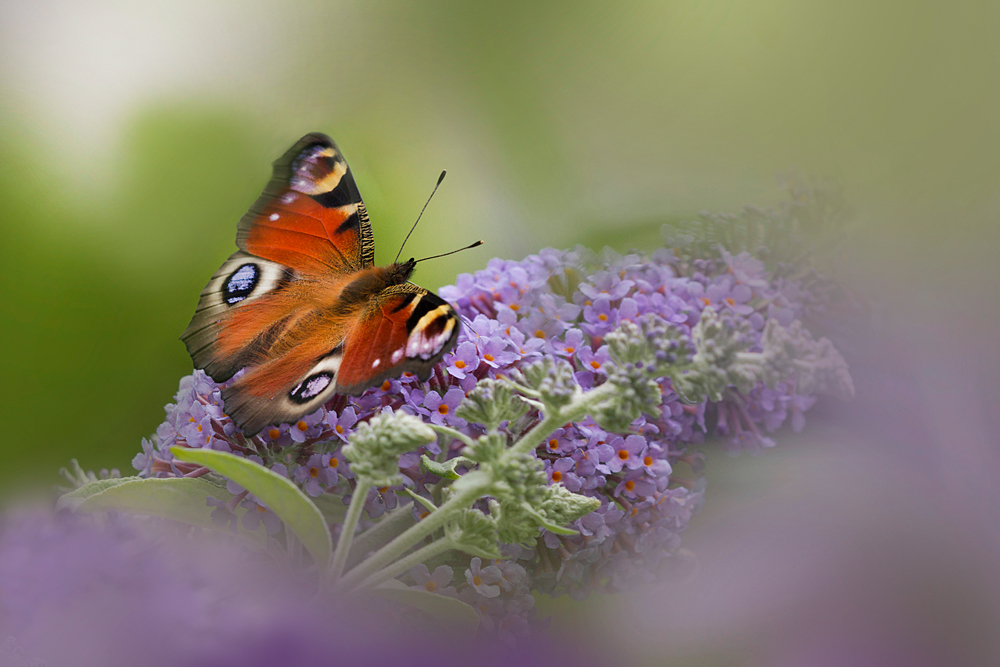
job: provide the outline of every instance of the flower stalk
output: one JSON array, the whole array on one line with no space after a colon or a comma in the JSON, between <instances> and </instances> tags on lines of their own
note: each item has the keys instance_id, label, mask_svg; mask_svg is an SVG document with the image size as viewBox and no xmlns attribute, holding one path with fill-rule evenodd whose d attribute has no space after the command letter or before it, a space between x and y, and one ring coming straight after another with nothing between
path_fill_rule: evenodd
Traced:
<instances>
[{"instance_id":1,"label":"flower stalk","mask_svg":"<svg viewBox=\"0 0 1000 667\"><path fill-rule=\"evenodd\" d=\"M488 482L473 485L461 492L454 495L443 505L370 556L346 574L337 584L339 588L348 589L356 587L367 578L405 554L414 546L443 526L451 518L468 507L485 493L489 486Z\"/></svg>"},{"instance_id":2,"label":"flower stalk","mask_svg":"<svg viewBox=\"0 0 1000 667\"><path fill-rule=\"evenodd\" d=\"M363 481L359 481L349 505L333 556L330 571L331 580L336 581L341 577L354 537L358 523L364 508L364 501L372 487L370 483Z\"/></svg>"}]
</instances>

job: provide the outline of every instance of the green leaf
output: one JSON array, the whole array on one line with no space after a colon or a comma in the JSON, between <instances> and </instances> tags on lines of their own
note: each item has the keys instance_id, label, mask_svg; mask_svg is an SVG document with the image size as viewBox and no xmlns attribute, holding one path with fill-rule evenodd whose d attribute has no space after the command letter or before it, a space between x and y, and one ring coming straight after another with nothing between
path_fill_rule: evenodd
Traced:
<instances>
[{"instance_id":1,"label":"green leaf","mask_svg":"<svg viewBox=\"0 0 1000 667\"><path fill-rule=\"evenodd\" d=\"M134 482L140 480L139 477L130 477L98 480L87 483L61 496L58 500L56 506L56 511L64 509L76 510L84 500L107 489L121 484Z\"/></svg>"},{"instance_id":2,"label":"green leaf","mask_svg":"<svg viewBox=\"0 0 1000 667\"><path fill-rule=\"evenodd\" d=\"M383 583L373 589L376 595L416 608L428 614L449 628L455 628L462 632L475 632L478 626L479 618L473 607L457 599L443 595L410 588L397 580L393 579Z\"/></svg>"},{"instance_id":3,"label":"green leaf","mask_svg":"<svg viewBox=\"0 0 1000 667\"><path fill-rule=\"evenodd\" d=\"M404 486L403 491L410 495L414 500L419 502L430 512L437 510L437 507L428 499L416 493L410 489Z\"/></svg>"},{"instance_id":4,"label":"green leaf","mask_svg":"<svg viewBox=\"0 0 1000 667\"><path fill-rule=\"evenodd\" d=\"M201 478L147 478L130 477L116 480L97 480L61 497L56 508L68 508L78 512L119 511L168 519L214 530L221 529L211 519L212 508L205 503L208 495L226 503L234 497L225 488ZM259 543L266 542L266 535L259 531L247 531L238 522L238 529L241 535Z\"/></svg>"},{"instance_id":5,"label":"green leaf","mask_svg":"<svg viewBox=\"0 0 1000 667\"><path fill-rule=\"evenodd\" d=\"M342 498L333 494L325 493L311 500L320 510L325 519L327 524L342 524L347 510Z\"/></svg>"},{"instance_id":6,"label":"green leaf","mask_svg":"<svg viewBox=\"0 0 1000 667\"><path fill-rule=\"evenodd\" d=\"M325 570L332 555L332 539L322 512L293 482L261 465L229 453L206 449L197 449L175 446L170 450L178 459L205 466L238 484L257 497L282 520L286 528L298 538L320 568Z\"/></svg>"},{"instance_id":7,"label":"green leaf","mask_svg":"<svg viewBox=\"0 0 1000 667\"><path fill-rule=\"evenodd\" d=\"M475 462L463 456L459 456L448 460L442 463L438 463L430 458L424 453L420 459L420 467L422 471L430 473L442 478L453 480L459 479L460 474L456 472L457 466L464 465L471 468L475 465Z\"/></svg>"}]
</instances>

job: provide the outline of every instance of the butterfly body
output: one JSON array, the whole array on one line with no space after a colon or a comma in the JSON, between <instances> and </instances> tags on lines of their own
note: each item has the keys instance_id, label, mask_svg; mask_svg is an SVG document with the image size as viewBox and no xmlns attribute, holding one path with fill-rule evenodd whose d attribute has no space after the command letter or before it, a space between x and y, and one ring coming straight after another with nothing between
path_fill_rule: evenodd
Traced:
<instances>
[{"instance_id":1,"label":"butterfly body","mask_svg":"<svg viewBox=\"0 0 1000 667\"><path fill-rule=\"evenodd\" d=\"M409 282L415 266L414 260L374 267L374 240L368 216L347 164L334 143L324 135L310 133L274 164L274 175L262 195L240 222L236 240L240 250L227 259L206 286L188 329L181 335L196 366L220 383L232 380L222 391L226 411L249 436L269 424L295 421L318 408L335 394L356 394L409 370L425 380L441 357L455 346L461 323L452 307L432 293ZM241 377L232 379L240 369L247 369Z\"/></svg>"}]
</instances>

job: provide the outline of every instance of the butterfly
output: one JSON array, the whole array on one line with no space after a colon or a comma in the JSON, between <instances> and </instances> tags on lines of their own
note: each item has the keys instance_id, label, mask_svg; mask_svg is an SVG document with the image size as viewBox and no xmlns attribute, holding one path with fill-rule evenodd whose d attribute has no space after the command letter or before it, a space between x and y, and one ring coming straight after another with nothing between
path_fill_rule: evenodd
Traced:
<instances>
[{"instance_id":1,"label":"butterfly","mask_svg":"<svg viewBox=\"0 0 1000 667\"><path fill-rule=\"evenodd\" d=\"M315 132L302 138L274 163L273 176L258 199L239 223L236 240L239 249L225 261L202 292L194 317L181 337L195 365L215 381L228 384L221 390L226 412L248 437L270 424L293 423L320 407L336 394L358 395L368 388L409 371L425 381L441 358L455 347L462 323L455 311L444 299L408 281L417 262L413 259L380 267L374 265L374 239L369 217L350 170L337 145L328 136ZM232 379L244 367L246 373Z\"/></svg>"}]
</instances>

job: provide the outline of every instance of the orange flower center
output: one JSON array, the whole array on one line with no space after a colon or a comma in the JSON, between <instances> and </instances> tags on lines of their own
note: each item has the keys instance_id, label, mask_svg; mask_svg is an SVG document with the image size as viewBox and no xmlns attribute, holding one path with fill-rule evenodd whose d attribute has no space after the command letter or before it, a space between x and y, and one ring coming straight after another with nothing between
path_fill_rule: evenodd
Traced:
<instances>
[{"instance_id":1,"label":"orange flower center","mask_svg":"<svg viewBox=\"0 0 1000 667\"><path fill-rule=\"evenodd\" d=\"M261 505L257 505L255 510L259 513L266 513L267 509Z\"/></svg>"},{"instance_id":2,"label":"orange flower center","mask_svg":"<svg viewBox=\"0 0 1000 667\"><path fill-rule=\"evenodd\" d=\"M456 368L460 369L464 369L466 367L466 363L463 360L459 359L460 360L456 360L454 364Z\"/></svg>"},{"instance_id":3,"label":"orange flower center","mask_svg":"<svg viewBox=\"0 0 1000 667\"><path fill-rule=\"evenodd\" d=\"M724 299L730 307L735 305L735 302L733 298L730 298L728 297Z\"/></svg>"},{"instance_id":4,"label":"orange flower center","mask_svg":"<svg viewBox=\"0 0 1000 667\"><path fill-rule=\"evenodd\" d=\"M339 465L339 460L336 458L331 458L329 462L329 467L332 468L337 468Z\"/></svg>"},{"instance_id":5,"label":"orange flower center","mask_svg":"<svg viewBox=\"0 0 1000 667\"><path fill-rule=\"evenodd\" d=\"M438 407L437 412L438 410L439 414L444 415L448 414L449 410L449 406L443 403Z\"/></svg>"},{"instance_id":6,"label":"orange flower center","mask_svg":"<svg viewBox=\"0 0 1000 667\"><path fill-rule=\"evenodd\" d=\"M433 592L436 590L437 586L435 582L428 580L424 585L425 589L429 592Z\"/></svg>"},{"instance_id":7,"label":"orange flower center","mask_svg":"<svg viewBox=\"0 0 1000 667\"><path fill-rule=\"evenodd\" d=\"M535 337L539 338L543 338L546 336L545 335L544 331L540 330L536 330L535 335Z\"/></svg>"},{"instance_id":8,"label":"orange flower center","mask_svg":"<svg viewBox=\"0 0 1000 667\"><path fill-rule=\"evenodd\" d=\"M627 460L629 457L629 452L626 450L619 450L618 455L619 459L623 461Z\"/></svg>"},{"instance_id":9,"label":"orange flower center","mask_svg":"<svg viewBox=\"0 0 1000 667\"><path fill-rule=\"evenodd\" d=\"M487 354L483 356L486 361L494 361L494 359L493 355L489 354Z\"/></svg>"},{"instance_id":10,"label":"orange flower center","mask_svg":"<svg viewBox=\"0 0 1000 667\"><path fill-rule=\"evenodd\" d=\"M602 313L598 315L598 319L603 322L606 321L607 321L608 318L606 314L604 314Z\"/></svg>"},{"instance_id":11,"label":"orange flower center","mask_svg":"<svg viewBox=\"0 0 1000 667\"><path fill-rule=\"evenodd\" d=\"M553 471L552 476L552 481L555 482L560 482L562 478L562 472L558 471Z\"/></svg>"},{"instance_id":12,"label":"orange flower center","mask_svg":"<svg viewBox=\"0 0 1000 667\"><path fill-rule=\"evenodd\" d=\"M301 420L299 421L298 421L296 425L299 431L305 432L309 428L307 423Z\"/></svg>"},{"instance_id":13,"label":"orange flower center","mask_svg":"<svg viewBox=\"0 0 1000 667\"><path fill-rule=\"evenodd\" d=\"M635 484L634 481L630 480L625 483L625 488L626 490L631 492L634 488Z\"/></svg>"},{"instance_id":14,"label":"orange flower center","mask_svg":"<svg viewBox=\"0 0 1000 667\"><path fill-rule=\"evenodd\" d=\"M277 428L271 428L268 433L269 437L273 440L278 438L280 434L280 430Z\"/></svg>"},{"instance_id":15,"label":"orange flower center","mask_svg":"<svg viewBox=\"0 0 1000 667\"><path fill-rule=\"evenodd\" d=\"M510 309L516 312L517 311L521 308L520 307L518 304L511 304L510 307Z\"/></svg>"},{"instance_id":16,"label":"orange flower center","mask_svg":"<svg viewBox=\"0 0 1000 667\"><path fill-rule=\"evenodd\" d=\"M710 299L706 297L701 297L700 300L702 301L705 306L709 306L711 303Z\"/></svg>"},{"instance_id":17,"label":"orange flower center","mask_svg":"<svg viewBox=\"0 0 1000 667\"><path fill-rule=\"evenodd\" d=\"M565 350L568 354L572 354L575 352L575 348L571 347L569 347L565 348Z\"/></svg>"},{"instance_id":18,"label":"orange flower center","mask_svg":"<svg viewBox=\"0 0 1000 667\"><path fill-rule=\"evenodd\" d=\"M317 478L319 474L319 469L315 467L311 467L309 470L309 476L313 478Z\"/></svg>"},{"instance_id":19,"label":"orange flower center","mask_svg":"<svg viewBox=\"0 0 1000 667\"><path fill-rule=\"evenodd\" d=\"M423 511L420 515L420 517L418 518L423 519L430 515L428 514L431 513L427 511Z\"/></svg>"},{"instance_id":20,"label":"orange flower center","mask_svg":"<svg viewBox=\"0 0 1000 667\"><path fill-rule=\"evenodd\" d=\"M342 426L343 425L338 424L335 428L336 432L339 434L343 434L344 430Z\"/></svg>"},{"instance_id":21,"label":"orange flower center","mask_svg":"<svg viewBox=\"0 0 1000 667\"><path fill-rule=\"evenodd\" d=\"M651 466L653 463L653 458L650 456L646 456L643 460L645 466Z\"/></svg>"},{"instance_id":22,"label":"orange flower center","mask_svg":"<svg viewBox=\"0 0 1000 667\"><path fill-rule=\"evenodd\" d=\"M389 380L385 380L382 385L381 387L382 391L386 391L386 392L390 390L391 385Z\"/></svg>"},{"instance_id":23,"label":"orange flower center","mask_svg":"<svg viewBox=\"0 0 1000 667\"><path fill-rule=\"evenodd\" d=\"M595 370L600 368L601 366L600 362L594 360L590 362L590 364Z\"/></svg>"},{"instance_id":24,"label":"orange flower center","mask_svg":"<svg viewBox=\"0 0 1000 667\"><path fill-rule=\"evenodd\" d=\"M553 438L549 440L548 444L550 449L554 450L558 449L559 444L558 439Z\"/></svg>"},{"instance_id":25,"label":"orange flower center","mask_svg":"<svg viewBox=\"0 0 1000 667\"><path fill-rule=\"evenodd\" d=\"M477 576L473 576L473 582L475 586L478 586L482 584L482 582L481 577Z\"/></svg>"}]
</instances>

